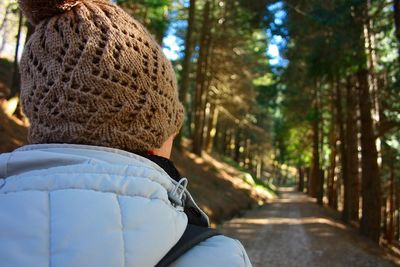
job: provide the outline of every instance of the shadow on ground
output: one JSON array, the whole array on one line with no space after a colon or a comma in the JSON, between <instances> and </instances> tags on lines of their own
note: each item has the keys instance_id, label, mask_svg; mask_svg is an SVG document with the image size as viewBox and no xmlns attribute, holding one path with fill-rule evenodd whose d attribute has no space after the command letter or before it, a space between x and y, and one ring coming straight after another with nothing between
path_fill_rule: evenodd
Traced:
<instances>
[{"instance_id":1,"label":"shadow on ground","mask_svg":"<svg viewBox=\"0 0 400 267\"><path fill-rule=\"evenodd\" d=\"M392 266L397 266L391 257L381 248L367 239L359 235L356 230L341 223L337 213L319 206L310 198L301 193L290 190L281 190L281 197L262 207L248 212L242 217L227 222L221 226L221 231L242 241L254 266L333 266L365 267Z\"/></svg>"}]
</instances>

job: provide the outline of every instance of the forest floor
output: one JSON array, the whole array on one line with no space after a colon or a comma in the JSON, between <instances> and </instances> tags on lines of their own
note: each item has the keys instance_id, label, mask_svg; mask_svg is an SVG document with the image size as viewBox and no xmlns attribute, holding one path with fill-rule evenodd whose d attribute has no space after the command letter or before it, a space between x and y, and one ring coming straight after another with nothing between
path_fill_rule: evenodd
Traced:
<instances>
[{"instance_id":1,"label":"forest floor","mask_svg":"<svg viewBox=\"0 0 400 267\"><path fill-rule=\"evenodd\" d=\"M356 230L341 223L338 212L317 205L314 200L302 193L297 192L289 188L281 188L280 196L267 205L247 212L243 217L234 219L223 224L220 229L224 233L241 241L246 249L254 267L269 266L279 267L284 266L306 266L311 267L315 266L334 267L376 267L397 266L400 262L393 256L372 242L358 234Z\"/></svg>"}]
</instances>

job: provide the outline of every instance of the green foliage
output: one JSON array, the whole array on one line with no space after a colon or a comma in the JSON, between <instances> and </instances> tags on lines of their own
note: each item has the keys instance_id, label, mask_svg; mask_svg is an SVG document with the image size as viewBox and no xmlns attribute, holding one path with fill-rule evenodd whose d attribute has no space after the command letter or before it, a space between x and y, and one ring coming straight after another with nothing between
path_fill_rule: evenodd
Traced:
<instances>
[{"instance_id":1,"label":"green foliage","mask_svg":"<svg viewBox=\"0 0 400 267\"><path fill-rule=\"evenodd\" d=\"M116 3L121 6L124 10L135 18L139 20L151 33L155 35L156 39L161 43L164 36L168 28L170 22L168 17L172 4L172 0L117 0Z\"/></svg>"},{"instance_id":2,"label":"green foliage","mask_svg":"<svg viewBox=\"0 0 400 267\"><path fill-rule=\"evenodd\" d=\"M224 162L241 171L241 179L248 184L258 189L258 190L266 192L269 196L273 198L277 196L277 191L276 187L272 184L256 178L251 175L251 174L247 172L247 170L239 165L234 161L230 158L222 155L221 160Z\"/></svg>"},{"instance_id":3,"label":"green foliage","mask_svg":"<svg viewBox=\"0 0 400 267\"><path fill-rule=\"evenodd\" d=\"M366 5L366 1L360 0L350 1L338 0L328 2L312 0L299 2L292 0L283 1L287 17L283 25L272 24L271 28L282 28L281 32L287 31L286 41L287 45L283 53L290 63L276 82L284 84L278 94L282 95L283 100L277 108L281 111L275 113L274 140L278 161L294 164L310 163L311 122L322 119L331 118L330 110L327 106L331 89L330 84L336 80L353 75L362 68L366 68L366 56L364 51L366 46L363 42L364 34L362 27L354 27L365 17L360 10ZM388 83L385 89L380 91L382 104L386 107L383 112L389 121L398 121L400 106L398 79L399 68L397 51L399 45L394 37L393 10L383 1L374 1L371 7L370 14L374 19L373 23L376 40L378 64L376 70ZM315 90L318 90L322 100L321 111L315 108L314 103ZM330 130L325 125L324 131ZM330 152L324 147L323 151Z\"/></svg>"}]
</instances>

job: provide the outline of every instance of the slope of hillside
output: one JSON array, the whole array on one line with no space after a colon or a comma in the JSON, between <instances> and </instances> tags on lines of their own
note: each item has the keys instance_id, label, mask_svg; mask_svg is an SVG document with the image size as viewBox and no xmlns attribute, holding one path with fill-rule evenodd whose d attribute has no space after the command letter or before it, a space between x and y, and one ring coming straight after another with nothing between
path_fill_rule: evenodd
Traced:
<instances>
[{"instance_id":1,"label":"slope of hillside","mask_svg":"<svg viewBox=\"0 0 400 267\"><path fill-rule=\"evenodd\" d=\"M275 197L274 193L265 188L256 187L249 184L243 179L244 173L225 163L219 162L208 154L204 154L201 158L187 151L180 152L174 149L172 159L182 175L188 178L189 183L187 187L199 205L209 216L212 223L217 224L234 216L239 215L243 211L262 204Z\"/></svg>"},{"instance_id":2,"label":"slope of hillside","mask_svg":"<svg viewBox=\"0 0 400 267\"><path fill-rule=\"evenodd\" d=\"M0 153L11 151L23 145L27 142L26 138L27 134L27 124L17 118L9 116L3 111L8 108L6 101L2 101L0 98Z\"/></svg>"}]
</instances>

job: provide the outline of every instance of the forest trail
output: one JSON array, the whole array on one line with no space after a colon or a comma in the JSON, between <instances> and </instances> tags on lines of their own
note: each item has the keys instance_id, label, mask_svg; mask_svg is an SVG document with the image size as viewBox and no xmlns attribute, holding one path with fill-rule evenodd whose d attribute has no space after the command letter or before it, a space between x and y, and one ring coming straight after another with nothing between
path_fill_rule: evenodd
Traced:
<instances>
[{"instance_id":1,"label":"forest trail","mask_svg":"<svg viewBox=\"0 0 400 267\"><path fill-rule=\"evenodd\" d=\"M314 200L301 193L297 192L292 189L281 189L279 198L264 206L247 212L244 216L227 222L221 226L221 231L230 236L241 240L246 249L254 267L269 266L296 266L307 267L318 266L331 267L336 266L359 267L398 266L388 260L384 251L375 244L358 234L355 229L350 228L341 223L337 213L317 205Z\"/></svg>"}]
</instances>

